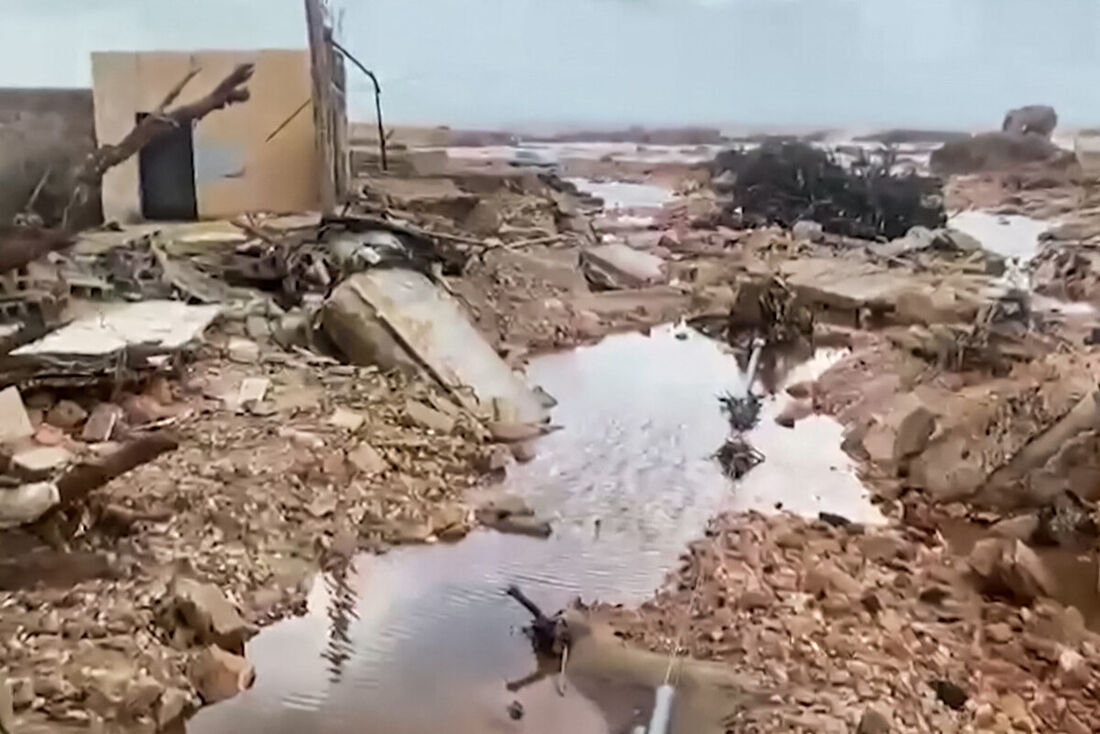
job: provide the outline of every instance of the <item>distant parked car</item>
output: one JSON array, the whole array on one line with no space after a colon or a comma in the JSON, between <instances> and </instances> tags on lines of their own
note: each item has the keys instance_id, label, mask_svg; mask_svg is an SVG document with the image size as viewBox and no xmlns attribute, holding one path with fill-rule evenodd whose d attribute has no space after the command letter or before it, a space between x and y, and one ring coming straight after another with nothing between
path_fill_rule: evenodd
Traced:
<instances>
[{"instance_id":1,"label":"distant parked car","mask_svg":"<svg viewBox=\"0 0 1100 734\"><path fill-rule=\"evenodd\" d=\"M557 163L539 151L531 149L518 149L509 164L514 167L531 167L536 168L551 169L556 167Z\"/></svg>"}]
</instances>

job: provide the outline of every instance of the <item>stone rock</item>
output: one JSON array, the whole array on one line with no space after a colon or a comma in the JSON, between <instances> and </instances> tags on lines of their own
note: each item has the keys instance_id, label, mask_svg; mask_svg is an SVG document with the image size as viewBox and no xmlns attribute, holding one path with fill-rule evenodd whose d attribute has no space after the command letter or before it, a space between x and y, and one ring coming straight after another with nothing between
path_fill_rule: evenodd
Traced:
<instances>
[{"instance_id":1,"label":"stone rock","mask_svg":"<svg viewBox=\"0 0 1100 734\"><path fill-rule=\"evenodd\" d=\"M502 217L498 206L492 201L488 199L481 199L471 210L463 221L463 228L483 236L493 235L499 233L502 223Z\"/></svg>"},{"instance_id":2,"label":"stone rock","mask_svg":"<svg viewBox=\"0 0 1100 734\"><path fill-rule=\"evenodd\" d=\"M1028 603L1039 597L1053 597L1057 590L1056 580L1035 552L1019 540L1004 538L985 538L976 543L967 560L985 593L995 595L1009 595L1022 603Z\"/></svg>"},{"instance_id":3,"label":"stone rock","mask_svg":"<svg viewBox=\"0 0 1100 734\"><path fill-rule=\"evenodd\" d=\"M69 400L60 400L45 414L45 421L54 426L67 430L74 428L88 417L88 413L76 402Z\"/></svg>"},{"instance_id":4,"label":"stone rock","mask_svg":"<svg viewBox=\"0 0 1100 734\"><path fill-rule=\"evenodd\" d=\"M1039 518L1035 513L1030 513L1002 520L993 525L990 529L990 533L999 537L1016 539L1027 543L1031 541L1039 527Z\"/></svg>"},{"instance_id":5,"label":"stone rock","mask_svg":"<svg viewBox=\"0 0 1100 734\"><path fill-rule=\"evenodd\" d=\"M512 495L507 495L494 498L486 502L477 508L477 513L493 513L504 516L533 516L535 511L520 497Z\"/></svg>"},{"instance_id":6,"label":"stone rock","mask_svg":"<svg viewBox=\"0 0 1100 734\"><path fill-rule=\"evenodd\" d=\"M822 225L817 222L809 220L800 220L794 223L791 230L793 238L797 241L808 241L816 243L820 242L824 240L824 233Z\"/></svg>"},{"instance_id":7,"label":"stone rock","mask_svg":"<svg viewBox=\"0 0 1100 734\"><path fill-rule=\"evenodd\" d=\"M231 337L228 344L227 351L228 357L231 361L243 364L253 364L259 361L260 351L258 344L252 340L236 337Z\"/></svg>"},{"instance_id":8,"label":"stone rock","mask_svg":"<svg viewBox=\"0 0 1100 734\"><path fill-rule=\"evenodd\" d=\"M549 522L532 517L512 516L503 517L491 516L481 521L483 525L502 533L522 535L541 538L549 538L552 534L552 527Z\"/></svg>"},{"instance_id":9,"label":"stone rock","mask_svg":"<svg viewBox=\"0 0 1100 734\"><path fill-rule=\"evenodd\" d=\"M123 409L112 403L105 402L96 405L84 426L80 437L85 441L96 443L104 442L110 440L117 424L123 414Z\"/></svg>"},{"instance_id":10,"label":"stone rock","mask_svg":"<svg viewBox=\"0 0 1100 734\"><path fill-rule=\"evenodd\" d=\"M12 468L25 479L33 481L46 479L71 461L72 455L68 450L60 446L40 446L21 451L15 454L12 459Z\"/></svg>"},{"instance_id":11,"label":"stone rock","mask_svg":"<svg viewBox=\"0 0 1100 734\"><path fill-rule=\"evenodd\" d=\"M289 439L294 443L305 448L316 450L323 449L325 445L324 440L315 434L307 431L287 427L279 428L278 436Z\"/></svg>"},{"instance_id":12,"label":"stone rock","mask_svg":"<svg viewBox=\"0 0 1100 734\"><path fill-rule=\"evenodd\" d=\"M7 733L15 734L15 719L13 693L9 682L0 677L0 731Z\"/></svg>"},{"instance_id":13,"label":"stone rock","mask_svg":"<svg viewBox=\"0 0 1100 734\"><path fill-rule=\"evenodd\" d=\"M1000 696L996 707L1006 716L1013 725L1030 721L1030 717L1026 703L1018 694L1010 693Z\"/></svg>"},{"instance_id":14,"label":"stone rock","mask_svg":"<svg viewBox=\"0 0 1100 734\"><path fill-rule=\"evenodd\" d=\"M783 408L776 416L775 420L778 425L789 428L793 428L796 422L813 414L814 410L812 401L808 400L792 400L786 404Z\"/></svg>"},{"instance_id":15,"label":"stone rock","mask_svg":"<svg viewBox=\"0 0 1100 734\"><path fill-rule=\"evenodd\" d=\"M1088 684L1091 674L1089 665L1083 656L1072 648L1064 648L1059 655L1058 662L1059 673L1063 682L1071 686L1080 687Z\"/></svg>"},{"instance_id":16,"label":"stone rock","mask_svg":"<svg viewBox=\"0 0 1100 734\"><path fill-rule=\"evenodd\" d=\"M405 403L405 416L411 424L443 434L448 434L452 432L455 426L455 420L449 416L416 400L408 399Z\"/></svg>"},{"instance_id":17,"label":"stone rock","mask_svg":"<svg viewBox=\"0 0 1100 734\"><path fill-rule=\"evenodd\" d=\"M936 417L915 394L909 393L897 397L886 414L869 427L863 439L863 447L872 462L887 467L895 467L900 461L920 453L926 447L935 427Z\"/></svg>"},{"instance_id":18,"label":"stone rock","mask_svg":"<svg viewBox=\"0 0 1100 734\"><path fill-rule=\"evenodd\" d=\"M1002 124L1002 132L1023 135L1037 135L1050 141L1058 122L1058 117L1054 108L1048 105L1026 105L1019 108L1010 109L1006 114Z\"/></svg>"},{"instance_id":19,"label":"stone rock","mask_svg":"<svg viewBox=\"0 0 1100 734\"><path fill-rule=\"evenodd\" d=\"M22 485L15 488L0 488L0 529L15 527L36 521L50 509L60 503L60 495L57 486L49 481Z\"/></svg>"},{"instance_id":20,"label":"stone rock","mask_svg":"<svg viewBox=\"0 0 1100 734\"><path fill-rule=\"evenodd\" d=\"M212 644L232 652L243 653L245 641L257 631L243 619L235 606L228 600L217 586L178 576L173 583L172 590L171 610L176 620L184 624L202 644Z\"/></svg>"},{"instance_id":21,"label":"stone rock","mask_svg":"<svg viewBox=\"0 0 1100 734\"><path fill-rule=\"evenodd\" d=\"M377 449L367 442L362 442L346 454L348 460L358 472L368 476L374 475L382 472L389 468L389 464Z\"/></svg>"},{"instance_id":22,"label":"stone rock","mask_svg":"<svg viewBox=\"0 0 1100 734\"><path fill-rule=\"evenodd\" d=\"M816 391L816 384L812 381L802 381L791 385L786 388L787 394L793 398L801 400L806 399L811 399Z\"/></svg>"},{"instance_id":23,"label":"stone rock","mask_svg":"<svg viewBox=\"0 0 1100 734\"><path fill-rule=\"evenodd\" d=\"M142 394L143 395L127 395L122 402L122 406L127 422L133 426L141 426L171 415L172 411L167 409L150 396Z\"/></svg>"},{"instance_id":24,"label":"stone rock","mask_svg":"<svg viewBox=\"0 0 1100 734\"><path fill-rule=\"evenodd\" d=\"M8 682L10 688L13 706L16 711L22 710L32 705L35 699L35 694L33 680L28 677L20 677L16 678L11 678ZM0 692L0 696L4 695Z\"/></svg>"},{"instance_id":25,"label":"stone rock","mask_svg":"<svg viewBox=\"0 0 1100 734\"><path fill-rule=\"evenodd\" d=\"M269 338L271 334L271 327L267 318L261 315L253 314L246 317L245 322L245 332L250 340L259 342Z\"/></svg>"},{"instance_id":26,"label":"stone rock","mask_svg":"<svg viewBox=\"0 0 1100 734\"><path fill-rule=\"evenodd\" d=\"M13 386L0 391L0 442L6 443L33 436L34 429L22 401L19 390Z\"/></svg>"},{"instance_id":27,"label":"stone rock","mask_svg":"<svg viewBox=\"0 0 1100 734\"><path fill-rule=\"evenodd\" d=\"M201 652L193 665L191 678L196 690L207 705L230 699L251 687L255 679L255 669L245 658L226 651L215 645L210 645Z\"/></svg>"},{"instance_id":28,"label":"stone rock","mask_svg":"<svg viewBox=\"0 0 1100 734\"><path fill-rule=\"evenodd\" d=\"M35 443L45 446L58 446L65 442L66 434L62 429L48 423L42 422L37 428L34 435L34 439Z\"/></svg>"},{"instance_id":29,"label":"stone rock","mask_svg":"<svg viewBox=\"0 0 1100 734\"><path fill-rule=\"evenodd\" d=\"M469 531L469 526L467 521L468 513L464 507L451 504L434 507L429 517L432 533L443 540L455 540L465 536Z\"/></svg>"},{"instance_id":30,"label":"stone rock","mask_svg":"<svg viewBox=\"0 0 1100 734\"><path fill-rule=\"evenodd\" d=\"M352 432L356 431L362 426L365 421L365 417L359 413L340 407L338 407L329 419L329 424Z\"/></svg>"},{"instance_id":31,"label":"stone rock","mask_svg":"<svg viewBox=\"0 0 1100 734\"><path fill-rule=\"evenodd\" d=\"M499 444L493 444L489 449L487 453L480 457L477 465L479 470L485 473L493 473L493 474L505 472L512 459L512 453L507 446Z\"/></svg>"},{"instance_id":32,"label":"stone rock","mask_svg":"<svg viewBox=\"0 0 1100 734\"><path fill-rule=\"evenodd\" d=\"M526 463L536 458L537 454L537 450L534 441L524 441L520 442L509 444L512 456L520 463Z\"/></svg>"},{"instance_id":33,"label":"stone rock","mask_svg":"<svg viewBox=\"0 0 1100 734\"><path fill-rule=\"evenodd\" d=\"M862 591L862 586L858 581L831 561L824 561L809 569L804 576L802 587L806 593L817 596L833 591L853 597L860 595Z\"/></svg>"},{"instance_id":34,"label":"stone rock","mask_svg":"<svg viewBox=\"0 0 1100 734\"><path fill-rule=\"evenodd\" d=\"M146 675L130 682L126 687L123 705L125 709L131 716L136 717L148 715L152 713L164 690L164 685L150 676Z\"/></svg>"},{"instance_id":35,"label":"stone rock","mask_svg":"<svg viewBox=\"0 0 1100 734\"><path fill-rule=\"evenodd\" d=\"M191 703L191 696L185 691L178 688L170 687L163 692L158 703L156 714L156 722L160 730L165 730L172 724L180 720Z\"/></svg>"},{"instance_id":36,"label":"stone rock","mask_svg":"<svg viewBox=\"0 0 1100 734\"><path fill-rule=\"evenodd\" d=\"M856 734L889 734L890 728L888 720L880 713L872 709L868 709L862 716L857 727Z\"/></svg>"},{"instance_id":37,"label":"stone rock","mask_svg":"<svg viewBox=\"0 0 1100 734\"><path fill-rule=\"evenodd\" d=\"M1015 635L1010 625L1006 623L1001 622L988 625L985 629L985 634L986 638L996 643L1003 644L1009 642Z\"/></svg>"},{"instance_id":38,"label":"stone rock","mask_svg":"<svg viewBox=\"0 0 1100 734\"><path fill-rule=\"evenodd\" d=\"M947 680L935 680L930 683L938 699L950 708L955 710L959 710L963 708L968 700L968 696L964 690L959 686Z\"/></svg>"}]
</instances>

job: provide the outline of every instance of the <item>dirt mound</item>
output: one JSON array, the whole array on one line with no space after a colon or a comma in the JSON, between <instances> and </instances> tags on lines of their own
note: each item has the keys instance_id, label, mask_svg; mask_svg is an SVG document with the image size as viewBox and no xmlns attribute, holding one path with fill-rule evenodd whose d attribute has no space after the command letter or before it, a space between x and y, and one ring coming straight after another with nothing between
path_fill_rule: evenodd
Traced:
<instances>
[{"instance_id":1,"label":"dirt mound","mask_svg":"<svg viewBox=\"0 0 1100 734\"><path fill-rule=\"evenodd\" d=\"M664 653L679 641L680 652L696 659L728 661L748 678L758 704L741 709L725 722L728 732L845 732L858 731L957 732L979 730L1059 731L1086 732L1100 729L1100 706L1090 692L1100 682L1098 636L1086 629L1080 611L1045 598L1022 610L1000 600L982 598L973 588L966 562L953 558L944 546L922 542L914 531L830 525L786 516L730 515L717 519L656 597L635 611L601 606L591 612L626 642ZM884 724L878 729L863 728L868 719Z\"/></svg>"},{"instance_id":2,"label":"dirt mound","mask_svg":"<svg viewBox=\"0 0 1100 734\"><path fill-rule=\"evenodd\" d=\"M1044 136L1032 133L1024 134L997 131L977 134L967 139L948 142L931 154L930 163L932 170L940 174L959 174L1008 169L1025 164L1041 162L1057 168L1072 166L1075 160L1072 154L1060 148Z\"/></svg>"}]
</instances>

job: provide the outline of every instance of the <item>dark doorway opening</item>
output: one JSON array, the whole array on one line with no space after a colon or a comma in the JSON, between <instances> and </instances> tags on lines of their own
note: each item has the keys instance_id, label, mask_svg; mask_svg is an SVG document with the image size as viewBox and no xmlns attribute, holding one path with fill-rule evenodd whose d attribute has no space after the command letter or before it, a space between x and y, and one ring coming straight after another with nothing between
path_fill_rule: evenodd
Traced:
<instances>
[{"instance_id":1,"label":"dark doorway opening","mask_svg":"<svg viewBox=\"0 0 1100 734\"><path fill-rule=\"evenodd\" d=\"M197 204L194 167L193 127L189 125L178 127L159 137L140 150L139 157L141 205L143 218L150 220L197 220ZM147 113L139 113L136 118L139 123Z\"/></svg>"}]
</instances>

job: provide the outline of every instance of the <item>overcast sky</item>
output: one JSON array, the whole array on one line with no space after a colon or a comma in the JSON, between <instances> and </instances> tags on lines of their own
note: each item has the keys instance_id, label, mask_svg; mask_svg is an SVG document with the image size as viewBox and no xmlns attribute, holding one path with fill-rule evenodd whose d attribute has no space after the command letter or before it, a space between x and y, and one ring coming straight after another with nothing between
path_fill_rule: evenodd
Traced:
<instances>
[{"instance_id":1,"label":"overcast sky","mask_svg":"<svg viewBox=\"0 0 1100 734\"><path fill-rule=\"evenodd\" d=\"M834 125L910 125L964 127L996 126L1007 106L1049 101L1069 123L1100 125L1100 0L587 0L338 0L341 16L340 38L382 77L387 116L394 121L444 123L456 125L674 123ZM0 84L26 86L88 85L90 50L291 47L304 45L302 0L0 0ZM372 109L367 82L352 77L353 118L369 119Z\"/></svg>"}]
</instances>

